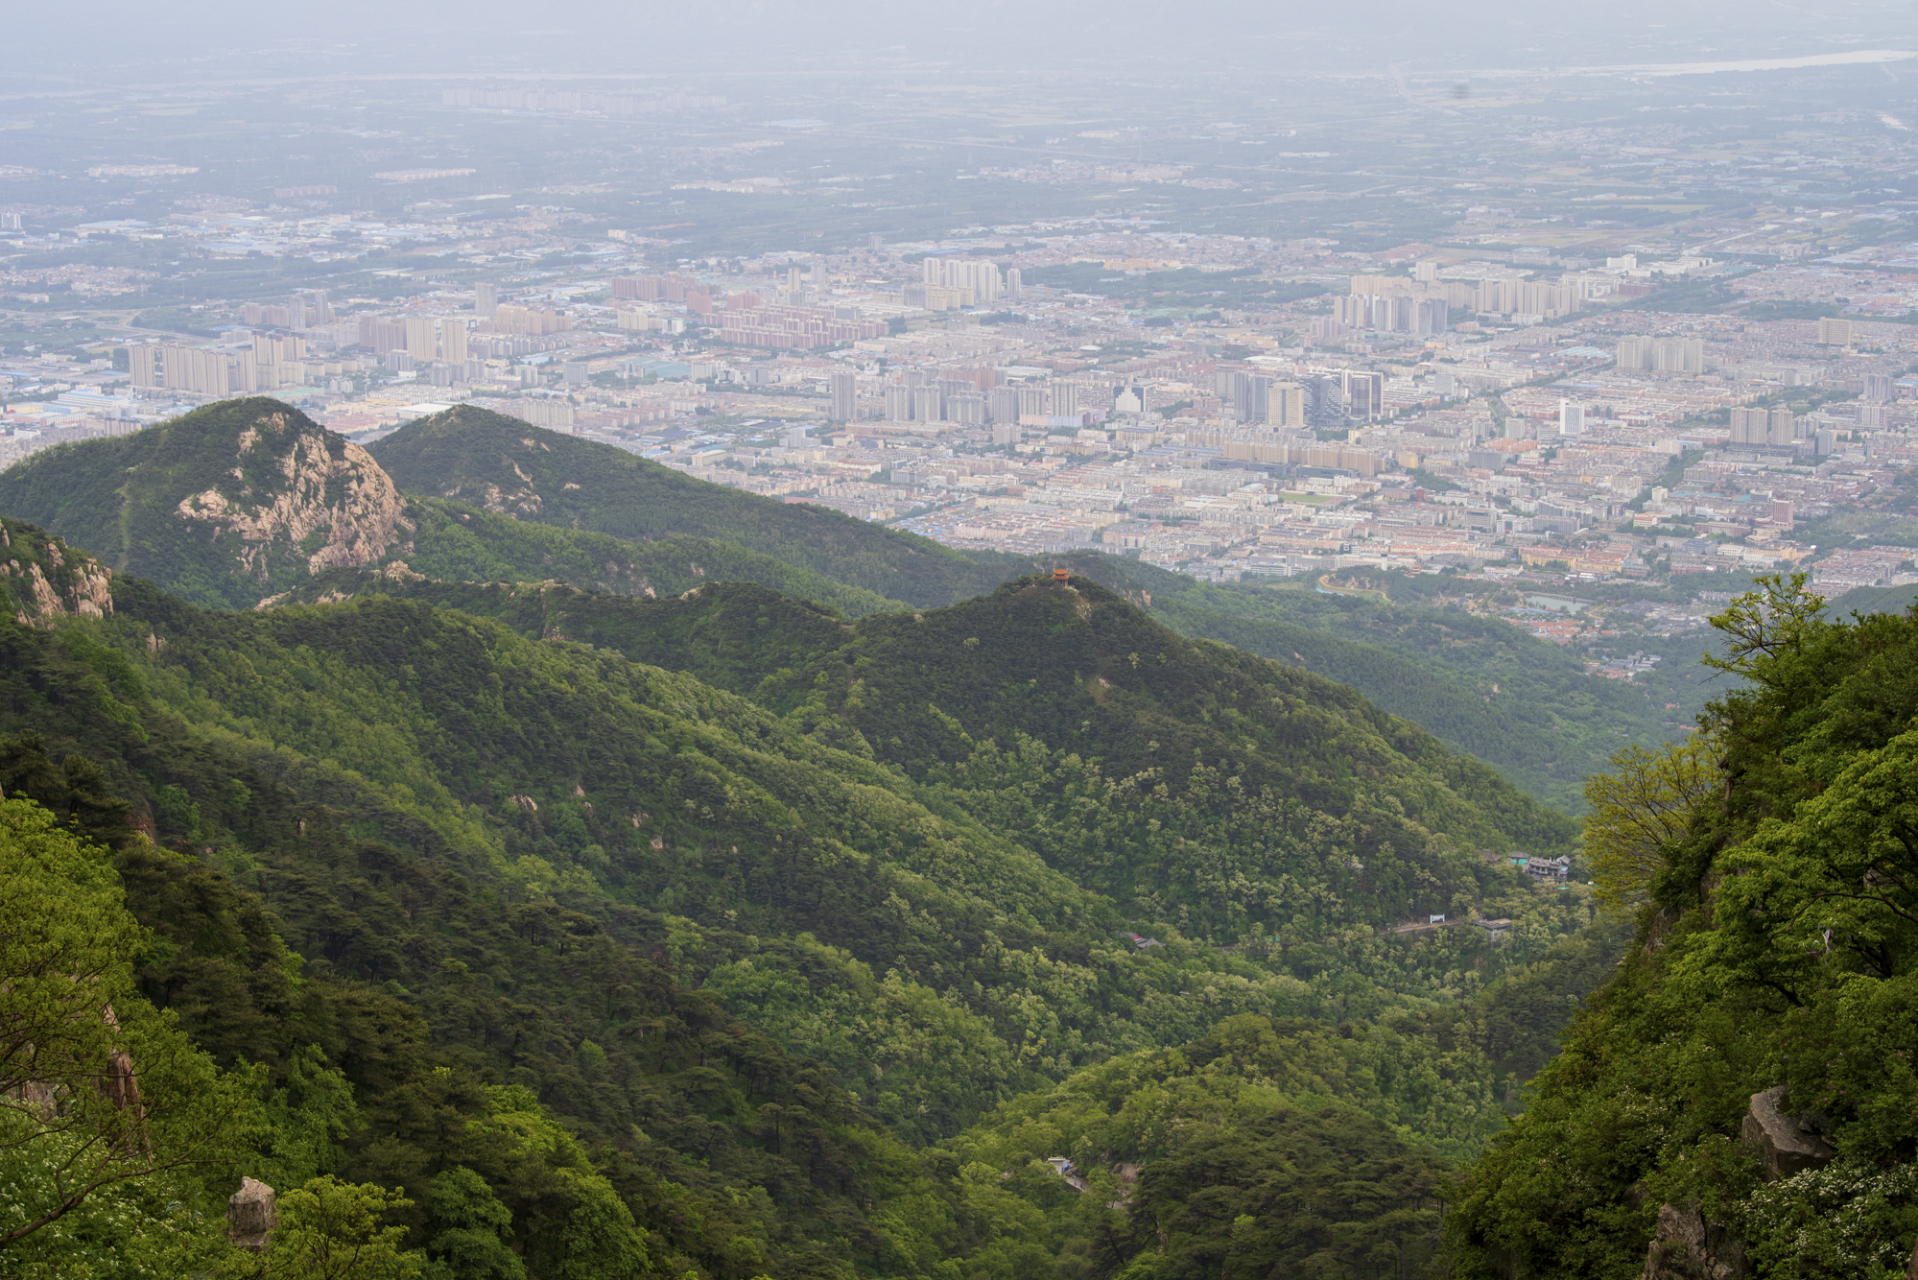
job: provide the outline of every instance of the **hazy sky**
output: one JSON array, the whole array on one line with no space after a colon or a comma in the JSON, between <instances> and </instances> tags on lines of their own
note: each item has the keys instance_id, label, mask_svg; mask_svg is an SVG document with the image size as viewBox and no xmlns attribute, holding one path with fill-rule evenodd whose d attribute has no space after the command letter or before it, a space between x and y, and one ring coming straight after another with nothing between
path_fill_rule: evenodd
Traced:
<instances>
[{"instance_id":1,"label":"hazy sky","mask_svg":"<svg viewBox=\"0 0 1918 1280\"><path fill-rule=\"evenodd\" d=\"M135 0L97 0L82 11L55 5L18 6L7 20L8 57L0 88L15 93L59 81L72 84L110 72L142 80L181 75L246 78L309 75L503 72L646 73L778 69L816 73L853 72L875 62L915 61L966 70L1084 73L1102 66L1173 74L1308 75L1331 71L1492 69L1819 54L1871 48L1918 49L1918 0L1831 0L1825 3L1629 0L1572 5L1559 0L1479 0L1449 5L1388 0L1341 0L1338 4L1227 0L706 0L529 4L484 0L343 0L322 6L260 4L255 0L198 0L190 6Z\"/></svg>"}]
</instances>

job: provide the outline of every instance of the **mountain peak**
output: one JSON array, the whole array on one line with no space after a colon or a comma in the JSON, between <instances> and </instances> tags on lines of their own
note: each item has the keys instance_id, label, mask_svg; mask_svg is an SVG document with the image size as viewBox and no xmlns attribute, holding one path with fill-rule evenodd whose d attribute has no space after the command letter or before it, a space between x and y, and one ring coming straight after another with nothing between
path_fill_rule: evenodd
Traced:
<instances>
[{"instance_id":1,"label":"mountain peak","mask_svg":"<svg viewBox=\"0 0 1918 1280\"><path fill-rule=\"evenodd\" d=\"M404 494L366 451L274 398L254 397L212 404L131 436L85 442L45 451L0 475L0 509L59 531L68 542L85 546L116 568L177 583L191 599L242 607L282 591L325 569L372 566L403 543L414 529Z\"/></svg>"}]
</instances>

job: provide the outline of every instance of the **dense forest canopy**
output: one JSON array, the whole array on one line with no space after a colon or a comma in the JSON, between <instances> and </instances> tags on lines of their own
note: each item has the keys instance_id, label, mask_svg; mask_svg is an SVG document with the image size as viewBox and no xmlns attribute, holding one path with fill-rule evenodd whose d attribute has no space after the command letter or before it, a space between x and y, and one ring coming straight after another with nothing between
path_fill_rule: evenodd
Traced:
<instances>
[{"instance_id":1,"label":"dense forest canopy","mask_svg":"<svg viewBox=\"0 0 1918 1280\"><path fill-rule=\"evenodd\" d=\"M1723 1267L1763 1277L1903 1277L1918 1233L1918 1115L1911 1107L1918 1028L1918 829L1913 828L1918 702L1918 612L1832 618L1800 578L1769 579L1714 620L1729 642L1723 662L1745 681L1712 706L1696 740L1654 757L1628 757L1618 774L1594 780L1589 834L1607 900L1636 915L1637 941L1625 963L1572 1022L1564 1052L1543 1071L1527 1109L1473 1170L1465 1200L1449 1223L1459 1276L1616 1276L1643 1265L1653 1235L1693 1214L1697 1248L1666 1242L1670 1266Z\"/></svg>"}]
</instances>

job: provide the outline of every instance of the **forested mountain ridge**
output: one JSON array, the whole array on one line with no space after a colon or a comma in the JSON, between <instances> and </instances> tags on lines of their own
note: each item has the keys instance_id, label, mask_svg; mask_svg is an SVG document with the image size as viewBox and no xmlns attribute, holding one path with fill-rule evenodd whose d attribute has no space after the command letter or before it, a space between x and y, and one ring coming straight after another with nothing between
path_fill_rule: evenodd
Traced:
<instances>
[{"instance_id":1,"label":"forested mountain ridge","mask_svg":"<svg viewBox=\"0 0 1918 1280\"><path fill-rule=\"evenodd\" d=\"M1914 779L1918 779L1918 612L1833 621L1799 578L1767 580L1716 619L1729 647L1721 662L1746 682L1713 704L1697 738L1594 780L1587 840L1605 898L1637 918L1637 945L1573 1021L1563 1054L1543 1071L1529 1107L1472 1171L1467 1194L1448 1224L1456 1274L1462 1277L1732 1276L1895 1279L1907 1275L1918 1239L1918 1120L1909 1102L1918 1084L1918 897L1914 897Z\"/></svg>"},{"instance_id":2,"label":"forested mountain ridge","mask_svg":"<svg viewBox=\"0 0 1918 1280\"><path fill-rule=\"evenodd\" d=\"M1669 733L1642 691L1588 676L1576 659L1497 620L1256 585L1204 585L1140 562L1084 551L1035 561L957 551L813 506L786 504L694 480L603 444L554 433L466 406L405 427L364 453L275 400L258 398L220 403L132 436L49 450L0 475L0 511L35 522L194 603L241 609L291 593L304 599L413 581L563 582L593 592L675 597L703 583L747 580L857 618L917 603L937 607L988 592L1006 579L1063 565L1108 587L1187 634L1215 639L1350 684L1379 705L1498 767L1531 794L1563 806L1577 802L1576 783L1624 740L1653 746ZM406 483L397 494L378 457L402 469ZM483 506L423 495L445 491L473 498Z\"/></svg>"},{"instance_id":3,"label":"forested mountain ridge","mask_svg":"<svg viewBox=\"0 0 1918 1280\"><path fill-rule=\"evenodd\" d=\"M1626 740L1649 746L1668 739L1667 716L1638 690L1589 676L1578 660L1498 619L1247 584L1206 585L1142 562L1086 551L1059 554L1035 563L996 553L963 553L810 505L784 503L704 483L607 445L550 432L469 405L403 426L370 450L408 492L441 494L528 521L643 539L681 532L726 539L823 575L922 607L939 607L987 593L1007 578L1062 565L1156 611L1163 621L1187 634L1220 640L1350 685L1393 713L1417 721L1448 744L1495 764L1536 797L1576 805L1580 782Z\"/></svg>"},{"instance_id":4,"label":"forested mountain ridge","mask_svg":"<svg viewBox=\"0 0 1918 1280\"><path fill-rule=\"evenodd\" d=\"M707 484L615 447L535 428L518 420L465 404L400 427L372 447L372 454L406 491L445 497L531 522L595 531L634 541L693 535L732 543L882 596L922 606L939 606L986 591L1018 569L1015 556L969 556L918 536L860 521L824 507L780 502Z\"/></svg>"},{"instance_id":5,"label":"forested mountain ridge","mask_svg":"<svg viewBox=\"0 0 1918 1280\"><path fill-rule=\"evenodd\" d=\"M741 693L816 736L961 793L980 819L1021 839L1078 882L1112 896L1130 913L1173 914L1185 932L1229 942L1249 930L1271 935L1292 918L1306 894L1293 868L1306 827L1330 819L1350 840L1351 857L1315 874L1358 918L1381 922L1444 909L1484 868L1476 849L1556 851L1570 842L1571 826L1480 764L1453 755L1413 724L1382 713L1346 688L1215 643L1186 639L1089 580L1020 579L951 609L870 617L850 625L748 585L715 585L669 601L618 600L556 588L409 584L409 596L500 618L525 636L560 636L618 651ZM1012 792L986 779L1022 780Z\"/></svg>"},{"instance_id":6,"label":"forested mountain ridge","mask_svg":"<svg viewBox=\"0 0 1918 1280\"><path fill-rule=\"evenodd\" d=\"M1129 809L1144 858L1190 878L1189 900L1133 916L1052 866L1079 805L1107 794L1085 762L1037 741L892 762L873 752L829 669L889 673L903 651L840 620L753 588L706 588L686 599L617 601L718 633L750 630L700 615L706 596L776 617L796 661L816 662L819 641L858 642L812 676L824 700L775 711L562 637L571 620L529 636L427 602L374 599L242 613L206 612L116 574L111 615L58 618L52 630L5 623L0 731L39 733L46 750L15 740L8 790L123 795L172 859L120 858L135 913L172 940L141 960L140 990L175 1011L216 1062L259 1061L273 1074L262 1104L293 1127L246 1159L283 1180L317 1171L406 1189L416 1207L390 1211L412 1244L459 1273L456 1241L516 1253L529 1275L564 1275L568 1216L624 1209L658 1267L717 1276L837 1274L1011 1276L1079 1229L1055 1214L1057 1186L1003 1167L987 1185L923 1144L955 1135L996 1106L1111 1059L1186 1046L1235 1013L1297 1041L1282 1019L1379 1024L1349 1065L1371 1083L1339 1094L1381 1152L1470 1153L1498 1127L1498 1102L1535 1051L1496 1065L1534 1009L1561 1010L1575 969L1554 958L1584 916L1578 895L1541 894L1522 876L1453 851L1385 803L1344 818L1306 807L1212 852L1205 832L1227 812L1198 769ZM1014 585L973 612L896 621L995 641L1093 627L1117 640L1187 645L1088 583ZM1205 917L1207 868L1262 841L1288 866L1298 893L1282 919ZM1381 938L1399 891L1450 893L1520 922L1501 946L1475 928ZM1158 724L1231 754L1201 730L1227 708L1169 686L1131 694L1165 700ZM1289 1052L1260 1058L1259 1079L1313 1111L1325 1070ZM537 1177L495 1140L544 1116L582 1133L578 1145L552 1139ZM1253 1161L1302 1159L1329 1138L1303 1115L1261 1139ZM1175 1153L1095 1135L1081 1154L1151 1162ZM1021 698L992 695L976 728L1015 735ZM1336 740L1366 723L1350 707L1306 724ZM1369 1242L1377 1202L1361 1198L1340 1238ZM1194 646L1189 677L1219 678L1212 646ZM1162 1115L1205 1115L1209 1083ZM15 545L56 545L16 522L3 522ZM1389 750L1388 716L1356 759ZM1032 704L1078 712L1063 685ZM1247 768L1267 755L1256 738L1236 749ZM575 1188L555 1202L538 1181L552 1176ZM468 588L524 598L564 589ZM1365 885L1396 866L1399 889Z\"/></svg>"}]
</instances>

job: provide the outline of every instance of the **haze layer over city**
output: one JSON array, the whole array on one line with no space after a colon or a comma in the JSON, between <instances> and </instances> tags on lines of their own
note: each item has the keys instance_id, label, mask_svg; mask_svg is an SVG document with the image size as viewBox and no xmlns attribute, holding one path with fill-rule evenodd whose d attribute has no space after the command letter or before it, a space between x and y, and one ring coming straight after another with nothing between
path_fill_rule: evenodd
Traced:
<instances>
[{"instance_id":1,"label":"haze layer over city","mask_svg":"<svg viewBox=\"0 0 1918 1280\"><path fill-rule=\"evenodd\" d=\"M8 460L62 439L128 429L223 395L268 391L363 441L434 405L468 401L642 452L707 479L902 525L964 548L1108 547L1209 578L1447 571L1481 607L1624 660L1635 634L1688 628L1748 572L1796 564L1834 588L1906 580L1909 525L1895 512L1909 463L1908 322L1918 298L1909 5L1822 12L1633 6L1574 17L1494 4L1437 14L1412 7L986 5L937 17L920 5L587 10L533 25L516 9L345 10L316 25L231 13L134 41L31 18L0 108L0 270ZM1594 615L1543 587L1627 579L1655 588Z\"/></svg>"}]
</instances>

